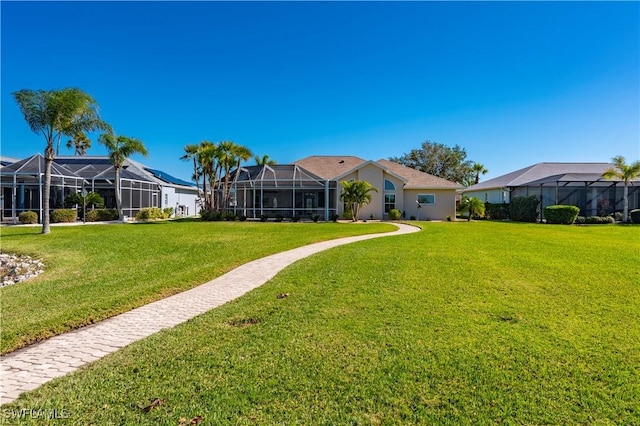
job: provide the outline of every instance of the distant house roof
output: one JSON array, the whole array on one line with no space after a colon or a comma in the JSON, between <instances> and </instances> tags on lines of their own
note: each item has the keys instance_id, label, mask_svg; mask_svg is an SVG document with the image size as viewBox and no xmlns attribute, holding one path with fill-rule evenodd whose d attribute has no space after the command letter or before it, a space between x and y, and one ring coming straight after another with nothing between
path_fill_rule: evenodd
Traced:
<instances>
[{"instance_id":1,"label":"distant house roof","mask_svg":"<svg viewBox=\"0 0 640 426\"><path fill-rule=\"evenodd\" d=\"M44 174L45 170L45 160L42 154L39 153L32 156L12 163L2 167L0 170L0 174L7 175L37 175ZM78 175L74 172L65 168L54 161L51 167L51 175L58 177L75 178L73 179L83 180L81 176Z\"/></svg>"},{"instance_id":2,"label":"distant house roof","mask_svg":"<svg viewBox=\"0 0 640 426\"><path fill-rule=\"evenodd\" d=\"M465 191L472 191L521 186L534 185L557 182L590 182L603 181L601 174L606 170L615 166L609 163L551 163L543 162L476 184L465 189Z\"/></svg>"},{"instance_id":3,"label":"distant house roof","mask_svg":"<svg viewBox=\"0 0 640 426\"><path fill-rule=\"evenodd\" d=\"M243 167L240 168L240 173L238 177L238 182L268 182L270 186L278 186L279 182L286 183L293 181L305 185L319 185L324 186L323 182L326 180L309 172L305 169L295 164L285 164L283 165L258 165ZM235 176L236 171L233 171L231 176Z\"/></svg>"},{"instance_id":4,"label":"distant house roof","mask_svg":"<svg viewBox=\"0 0 640 426\"><path fill-rule=\"evenodd\" d=\"M162 171L145 167L144 168L146 171L153 174L153 176L167 183L184 186L195 187L195 183L182 180Z\"/></svg>"},{"instance_id":5,"label":"distant house roof","mask_svg":"<svg viewBox=\"0 0 640 426\"><path fill-rule=\"evenodd\" d=\"M404 188L409 189L434 188L449 188L453 189L460 188L461 185L402 165L391 161L382 159L375 162L365 160L361 158L353 156L310 156L297 161L295 163L314 174L324 179L330 180L340 178L353 171L370 163L375 164L388 172L406 182Z\"/></svg>"}]
</instances>

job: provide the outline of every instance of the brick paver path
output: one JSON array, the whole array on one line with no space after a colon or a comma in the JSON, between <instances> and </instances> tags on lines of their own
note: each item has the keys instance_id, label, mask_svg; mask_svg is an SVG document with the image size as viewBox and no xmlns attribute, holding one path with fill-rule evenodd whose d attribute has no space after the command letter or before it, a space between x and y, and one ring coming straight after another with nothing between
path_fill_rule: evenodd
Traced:
<instances>
[{"instance_id":1,"label":"brick paver path","mask_svg":"<svg viewBox=\"0 0 640 426\"><path fill-rule=\"evenodd\" d=\"M98 323L51 338L3 356L0 360L0 404L11 402L24 392L32 390L53 379L74 371L80 367L99 359L129 344L166 328L170 328L241 296L267 282L288 265L313 254L333 247L374 238L416 232L419 228L397 223L399 230L391 233L363 235L316 243L265 257L248 263L202 285L105 320Z\"/></svg>"}]
</instances>

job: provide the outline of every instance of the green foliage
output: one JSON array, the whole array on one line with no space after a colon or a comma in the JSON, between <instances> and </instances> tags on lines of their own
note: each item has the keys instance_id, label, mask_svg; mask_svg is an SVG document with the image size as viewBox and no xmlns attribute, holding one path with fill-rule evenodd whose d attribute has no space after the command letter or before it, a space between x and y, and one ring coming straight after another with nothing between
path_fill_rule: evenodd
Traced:
<instances>
[{"instance_id":1,"label":"green foliage","mask_svg":"<svg viewBox=\"0 0 640 426\"><path fill-rule=\"evenodd\" d=\"M166 219L165 213L162 209L155 207L148 208L144 208L139 211L135 216L136 220L151 220Z\"/></svg>"},{"instance_id":2,"label":"green foliage","mask_svg":"<svg viewBox=\"0 0 640 426\"><path fill-rule=\"evenodd\" d=\"M282 214L276 214L275 216L276 222L282 222L284 217Z\"/></svg>"},{"instance_id":3,"label":"green foliage","mask_svg":"<svg viewBox=\"0 0 640 426\"><path fill-rule=\"evenodd\" d=\"M574 222L576 224L614 224L616 219L610 216L601 217L603 216L587 216L589 217L578 216Z\"/></svg>"},{"instance_id":4,"label":"green foliage","mask_svg":"<svg viewBox=\"0 0 640 426\"><path fill-rule=\"evenodd\" d=\"M335 223L336 222L338 221L339 217L339 215L334 213L330 215L330 220Z\"/></svg>"},{"instance_id":5,"label":"green foliage","mask_svg":"<svg viewBox=\"0 0 640 426\"><path fill-rule=\"evenodd\" d=\"M319 215L315 214L317 215L312 215L311 218L313 222L318 222L320 219L320 215Z\"/></svg>"},{"instance_id":6,"label":"green foliage","mask_svg":"<svg viewBox=\"0 0 640 426\"><path fill-rule=\"evenodd\" d=\"M410 220L414 221L415 219L416 221L416 216L415 215L411 215L410 218Z\"/></svg>"},{"instance_id":7,"label":"green foliage","mask_svg":"<svg viewBox=\"0 0 640 426\"><path fill-rule=\"evenodd\" d=\"M465 195L460 202L458 209L459 212L464 213L468 213L468 220L470 220L474 217L478 218L484 217L485 211L485 205L479 198L475 197L469 197Z\"/></svg>"},{"instance_id":8,"label":"green foliage","mask_svg":"<svg viewBox=\"0 0 640 426\"><path fill-rule=\"evenodd\" d=\"M399 220L402 216L401 212L397 209L391 209L388 214L390 220Z\"/></svg>"},{"instance_id":9,"label":"green foliage","mask_svg":"<svg viewBox=\"0 0 640 426\"><path fill-rule=\"evenodd\" d=\"M640 224L640 209L634 209L629 212L629 214L631 219L633 223L638 224Z\"/></svg>"},{"instance_id":10,"label":"green foliage","mask_svg":"<svg viewBox=\"0 0 640 426\"><path fill-rule=\"evenodd\" d=\"M241 214L240 213L237 217L238 221L243 222L244 222L248 219L247 218L245 215Z\"/></svg>"},{"instance_id":11,"label":"green foliage","mask_svg":"<svg viewBox=\"0 0 640 426\"><path fill-rule=\"evenodd\" d=\"M299 217L301 216L296 216L298 215L292 217L292 222L299 222L301 218Z\"/></svg>"},{"instance_id":12,"label":"green foliage","mask_svg":"<svg viewBox=\"0 0 640 426\"><path fill-rule=\"evenodd\" d=\"M77 218L77 213L76 209L54 209L51 215L51 221L54 223L59 223L64 222L66 223L75 222Z\"/></svg>"},{"instance_id":13,"label":"green foliage","mask_svg":"<svg viewBox=\"0 0 640 426\"><path fill-rule=\"evenodd\" d=\"M525 196L523 197L515 197L511 199L510 208L510 218L515 221L522 222L536 222L538 218L538 207L540 202L537 196Z\"/></svg>"},{"instance_id":14,"label":"green foliage","mask_svg":"<svg viewBox=\"0 0 640 426\"><path fill-rule=\"evenodd\" d=\"M343 219L347 219L351 220L353 219L353 215L352 211L350 207L347 207L343 213Z\"/></svg>"},{"instance_id":15,"label":"green foliage","mask_svg":"<svg viewBox=\"0 0 640 426\"><path fill-rule=\"evenodd\" d=\"M64 207L69 208L78 205L81 209L84 204L88 208L104 208L104 200L101 195L95 192L88 192L83 198L82 193L74 192L65 197L64 202Z\"/></svg>"},{"instance_id":16,"label":"green foliage","mask_svg":"<svg viewBox=\"0 0 640 426\"><path fill-rule=\"evenodd\" d=\"M163 215L165 219L167 219L171 217L174 213L174 208L172 207L165 207L167 208L163 208Z\"/></svg>"},{"instance_id":17,"label":"green foliage","mask_svg":"<svg viewBox=\"0 0 640 426\"><path fill-rule=\"evenodd\" d=\"M564 224L568 225L573 224L577 217L580 211L579 207L575 206L567 205L554 205L544 208L544 216L548 224Z\"/></svg>"},{"instance_id":18,"label":"green foliage","mask_svg":"<svg viewBox=\"0 0 640 426\"><path fill-rule=\"evenodd\" d=\"M38 222L38 216L36 212L32 211L24 211L26 212L22 212L18 215L18 219L21 224L34 224Z\"/></svg>"},{"instance_id":19,"label":"green foliage","mask_svg":"<svg viewBox=\"0 0 640 426\"><path fill-rule=\"evenodd\" d=\"M503 220L509 218L509 211L510 209L509 204L504 203L500 204L494 204L487 202L485 204L485 218L492 220Z\"/></svg>"},{"instance_id":20,"label":"green foliage","mask_svg":"<svg viewBox=\"0 0 640 426\"><path fill-rule=\"evenodd\" d=\"M344 201L349 207L352 213L352 220L357 222L359 212L362 206L370 203L372 199L371 192L378 192L378 190L366 181L354 180L352 181L342 181L341 183L342 189L340 195L340 199Z\"/></svg>"},{"instance_id":21,"label":"green foliage","mask_svg":"<svg viewBox=\"0 0 640 426\"><path fill-rule=\"evenodd\" d=\"M106 221L113 221L118 220L119 216L117 209L96 209L94 210L87 211L86 220L87 222Z\"/></svg>"},{"instance_id":22,"label":"green foliage","mask_svg":"<svg viewBox=\"0 0 640 426\"><path fill-rule=\"evenodd\" d=\"M457 145L452 148L440 143L429 141L422 142L421 149L414 149L400 157L391 157L389 160L448 180L462 184L469 183L475 181L476 171L474 171L474 162L467 160L467 154L465 149Z\"/></svg>"},{"instance_id":23,"label":"green foliage","mask_svg":"<svg viewBox=\"0 0 640 426\"><path fill-rule=\"evenodd\" d=\"M262 214L260 217L260 221L263 222L267 222L269 218L269 215L267 214Z\"/></svg>"}]
</instances>

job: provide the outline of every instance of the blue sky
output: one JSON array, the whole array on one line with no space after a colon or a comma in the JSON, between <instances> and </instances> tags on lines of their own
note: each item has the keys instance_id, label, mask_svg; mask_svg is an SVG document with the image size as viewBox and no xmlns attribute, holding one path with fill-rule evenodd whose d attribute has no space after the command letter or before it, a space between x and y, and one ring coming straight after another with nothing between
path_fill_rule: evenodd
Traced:
<instances>
[{"instance_id":1,"label":"blue sky","mask_svg":"<svg viewBox=\"0 0 640 426\"><path fill-rule=\"evenodd\" d=\"M149 158L133 158L187 180L192 175L190 164L179 160L185 144L203 141L233 140L284 164L310 155L354 155L373 160L401 155L428 140L465 148L469 159L482 163L490 170L484 180L542 161L604 161L621 154L629 161L640 159L640 2L76 2L1 2L1 151L4 156L25 157L44 150L44 137L31 133L10 93L22 89L54 89L79 86L98 101L103 118L110 122L117 133L142 139L149 151ZM89 154L103 155L106 151L95 141Z\"/></svg>"}]
</instances>

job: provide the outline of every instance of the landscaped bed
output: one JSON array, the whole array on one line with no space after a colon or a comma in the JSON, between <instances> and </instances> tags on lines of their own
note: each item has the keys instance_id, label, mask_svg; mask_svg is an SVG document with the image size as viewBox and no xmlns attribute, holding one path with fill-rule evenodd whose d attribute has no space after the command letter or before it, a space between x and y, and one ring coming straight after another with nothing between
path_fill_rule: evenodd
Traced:
<instances>
[{"instance_id":1,"label":"landscaped bed","mask_svg":"<svg viewBox=\"0 0 640 426\"><path fill-rule=\"evenodd\" d=\"M2 288L0 294L2 301L2 337L1 348L3 353L68 330L98 321L206 282L240 265L261 257L314 242L347 236L396 230L394 226L387 224L372 224L368 227L329 223L279 224L225 222L221 223L206 223L186 220L140 224L55 227L50 235L39 235L40 227L3 227L1 240L2 252L31 255L43 261L46 266L46 273L28 281Z\"/></svg>"},{"instance_id":2,"label":"landscaped bed","mask_svg":"<svg viewBox=\"0 0 640 426\"><path fill-rule=\"evenodd\" d=\"M570 227L509 223L473 222L469 223L424 223L423 233L360 242L319 253L288 268L269 283L234 302L130 346L70 376L53 381L4 408L11 410L39 408L65 410L67 424L179 424L202 418L202 424L587 424L635 424L640 418L640 352L637 345L640 340L640 226ZM156 398L163 403L145 411Z\"/></svg>"}]
</instances>

